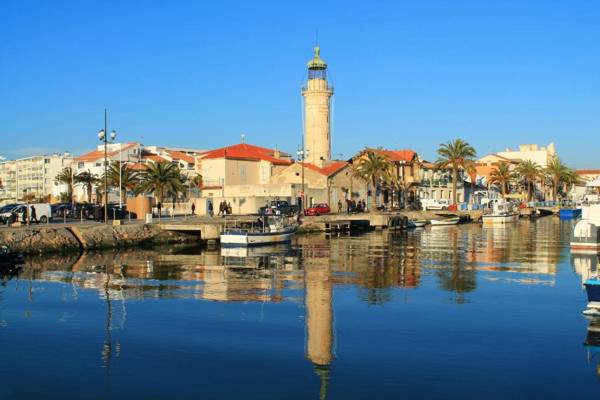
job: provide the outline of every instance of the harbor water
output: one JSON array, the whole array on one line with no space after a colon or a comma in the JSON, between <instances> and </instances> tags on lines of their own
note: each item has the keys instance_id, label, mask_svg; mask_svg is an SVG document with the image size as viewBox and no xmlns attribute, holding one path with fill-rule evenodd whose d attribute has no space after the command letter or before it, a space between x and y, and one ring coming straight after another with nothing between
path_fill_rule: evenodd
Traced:
<instances>
[{"instance_id":1,"label":"harbor water","mask_svg":"<svg viewBox=\"0 0 600 400\"><path fill-rule=\"evenodd\" d=\"M398 232L376 231L354 236L311 235L296 237L291 245L250 249L203 249L184 247L104 252L29 258L20 273L0 278L0 399L64 398L191 399L391 399L402 398L439 399L572 398L600 393L600 351L587 328L599 325L581 315L587 302L582 283L597 267L597 256L571 256L568 245L572 222L548 217L501 227L483 227L477 224L434 227Z\"/></svg>"}]
</instances>

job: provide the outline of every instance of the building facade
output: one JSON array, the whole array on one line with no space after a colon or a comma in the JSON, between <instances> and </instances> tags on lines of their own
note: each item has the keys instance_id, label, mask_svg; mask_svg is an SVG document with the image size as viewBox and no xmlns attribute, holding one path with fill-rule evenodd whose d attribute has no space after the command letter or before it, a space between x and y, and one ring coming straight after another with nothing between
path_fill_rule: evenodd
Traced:
<instances>
[{"instance_id":1,"label":"building facade","mask_svg":"<svg viewBox=\"0 0 600 400\"><path fill-rule=\"evenodd\" d=\"M554 143L550 143L548 146L539 146L535 144L524 144L520 145L518 150L513 150L509 148L504 151L498 152L494 155L516 161L530 161L534 162L544 169L547 166L551 159L557 155Z\"/></svg>"}]
</instances>

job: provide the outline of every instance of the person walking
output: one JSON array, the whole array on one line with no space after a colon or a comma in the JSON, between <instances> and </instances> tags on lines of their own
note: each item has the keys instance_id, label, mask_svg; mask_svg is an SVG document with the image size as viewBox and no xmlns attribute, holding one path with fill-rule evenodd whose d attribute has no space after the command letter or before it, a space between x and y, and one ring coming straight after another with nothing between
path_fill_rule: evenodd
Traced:
<instances>
[{"instance_id":1,"label":"person walking","mask_svg":"<svg viewBox=\"0 0 600 400\"><path fill-rule=\"evenodd\" d=\"M159 220L162 213L162 203L159 201L157 204L157 209Z\"/></svg>"},{"instance_id":2,"label":"person walking","mask_svg":"<svg viewBox=\"0 0 600 400\"><path fill-rule=\"evenodd\" d=\"M30 207L30 215L31 213L30 220L32 222L36 222L34 223L39 224L39 220L37 219L36 210L34 206L32 204Z\"/></svg>"},{"instance_id":3,"label":"person walking","mask_svg":"<svg viewBox=\"0 0 600 400\"><path fill-rule=\"evenodd\" d=\"M196 203L192 202L191 209L191 215L195 215L195 204Z\"/></svg>"},{"instance_id":4,"label":"person walking","mask_svg":"<svg viewBox=\"0 0 600 400\"><path fill-rule=\"evenodd\" d=\"M338 200L338 213L341 214L343 210L343 205L341 200L342 199Z\"/></svg>"},{"instance_id":5,"label":"person walking","mask_svg":"<svg viewBox=\"0 0 600 400\"><path fill-rule=\"evenodd\" d=\"M213 216L213 205L211 201L209 201L208 204L207 208L208 214L208 215L211 219Z\"/></svg>"},{"instance_id":6,"label":"person walking","mask_svg":"<svg viewBox=\"0 0 600 400\"><path fill-rule=\"evenodd\" d=\"M227 205L226 210L228 215L232 214L232 208L230 202L228 202Z\"/></svg>"}]
</instances>

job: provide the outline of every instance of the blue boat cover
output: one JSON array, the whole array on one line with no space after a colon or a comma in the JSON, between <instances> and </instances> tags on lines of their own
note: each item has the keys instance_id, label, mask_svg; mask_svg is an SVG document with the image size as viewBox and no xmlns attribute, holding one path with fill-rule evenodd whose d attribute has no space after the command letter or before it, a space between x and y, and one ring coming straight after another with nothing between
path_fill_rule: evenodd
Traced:
<instances>
[{"instance_id":1,"label":"blue boat cover","mask_svg":"<svg viewBox=\"0 0 600 400\"><path fill-rule=\"evenodd\" d=\"M600 285L600 279L589 279L584 282L585 285Z\"/></svg>"}]
</instances>

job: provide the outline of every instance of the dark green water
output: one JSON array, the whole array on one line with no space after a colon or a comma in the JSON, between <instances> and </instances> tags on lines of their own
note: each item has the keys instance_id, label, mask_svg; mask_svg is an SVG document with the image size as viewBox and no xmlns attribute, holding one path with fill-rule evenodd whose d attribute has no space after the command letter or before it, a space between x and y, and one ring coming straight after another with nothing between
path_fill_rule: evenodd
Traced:
<instances>
[{"instance_id":1,"label":"dark green water","mask_svg":"<svg viewBox=\"0 0 600 400\"><path fill-rule=\"evenodd\" d=\"M487 229L477 225L431 228L403 233L373 232L361 236L328 238L323 235L301 237L290 247L261 248L250 252L170 248L151 251L105 252L68 257L43 257L29 260L19 276L5 278L0 287L0 398L261 399L360 399L433 398L440 399L571 398L599 393L598 362L593 347L584 347L590 322L581 315L587 301L580 281L598 261L594 258L571 258L567 244L571 225L550 217L534 222L525 221L508 228Z\"/></svg>"}]
</instances>

